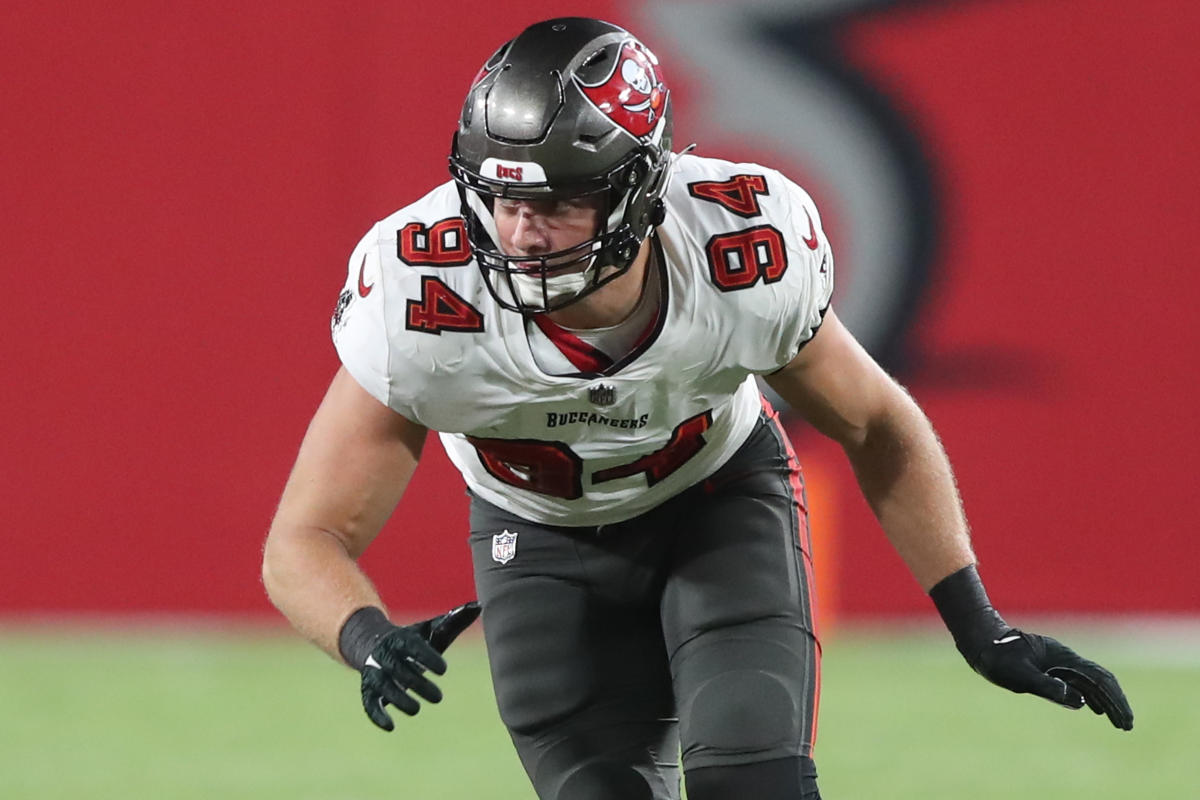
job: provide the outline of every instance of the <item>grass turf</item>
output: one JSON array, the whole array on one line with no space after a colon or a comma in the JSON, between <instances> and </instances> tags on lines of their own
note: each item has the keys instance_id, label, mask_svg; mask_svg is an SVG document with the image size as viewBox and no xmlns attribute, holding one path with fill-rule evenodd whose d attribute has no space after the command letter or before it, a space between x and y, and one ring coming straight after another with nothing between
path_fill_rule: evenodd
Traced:
<instances>
[{"instance_id":1,"label":"grass turf","mask_svg":"<svg viewBox=\"0 0 1200 800\"><path fill-rule=\"evenodd\" d=\"M450 672L440 681L447 700L412 719L399 718L396 733L384 734L370 725L358 705L356 676L290 635L273 632L223 634L185 629L125 630L0 628L0 798L252 798L256 800L427 798L514 800L533 797L495 712L481 641L465 636L450 653ZM825 645L822 715L817 754L823 795L831 800L931 798L1095 800L1136 797L1170 800L1200 797L1200 780L1193 752L1200 743L1200 650L1194 638L1184 642L1152 637L1071 635L1059 629L1063 639L1118 673L1138 715L1134 733L1121 733L1087 711L1072 712L989 686L964 667L943 633L879 636L844 630Z\"/></svg>"}]
</instances>

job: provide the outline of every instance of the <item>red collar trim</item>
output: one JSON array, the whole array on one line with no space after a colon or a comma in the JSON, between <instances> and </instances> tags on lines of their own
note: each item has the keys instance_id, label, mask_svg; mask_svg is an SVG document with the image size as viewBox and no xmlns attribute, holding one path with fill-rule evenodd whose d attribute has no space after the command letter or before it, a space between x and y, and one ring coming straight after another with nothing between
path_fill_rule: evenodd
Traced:
<instances>
[{"instance_id":1,"label":"red collar trim","mask_svg":"<svg viewBox=\"0 0 1200 800\"><path fill-rule=\"evenodd\" d=\"M606 374L617 371L638 356L657 338L663 326L669 301L669 286L660 241L653 237L654 255L648 268L657 269L659 301L657 311L629 352L616 362L606 354L587 343L571 332L555 323L545 314L530 315L543 333L581 373Z\"/></svg>"},{"instance_id":2,"label":"red collar trim","mask_svg":"<svg viewBox=\"0 0 1200 800\"><path fill-rule=\"evenodd\" d=\"M610 357L551 320L544 314L537 314L531 318L546 337L552 342L574 367L582 372L595 373L602 372L612 366L613 362Z\"/></svg>"}]
</instances>

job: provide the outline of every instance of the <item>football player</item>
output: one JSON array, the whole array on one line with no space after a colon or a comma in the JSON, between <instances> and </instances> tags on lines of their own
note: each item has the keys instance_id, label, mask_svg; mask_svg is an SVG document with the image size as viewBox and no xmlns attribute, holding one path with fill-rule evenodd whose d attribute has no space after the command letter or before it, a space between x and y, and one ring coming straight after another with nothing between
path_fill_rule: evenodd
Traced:
<instances>
[{"instance_id":1,"label":"football player","mask_svg":"<svg viewBox=\"0 0 1200 800\"><path fill-rule=\"evenodd\" d=\"M271 598L301 633L361 673L362 702L372 722L391 731L388 704L410 715L442 695L427 674L444 672L443 650L480 612L500 714L539 797L548 800L678 798L681 767L690 800L816 798L815 739L820 659L812 609L812 556L800 467L787 437L758 389L756 375L844 450L884 531L939 611L969 665L999 686L1105 714L1117 728L1131 729L1133 715L1113 675L1052 639L1012 628L993 609L981 584L950 465L929 422L908 394L860 347L830 307L835 261L817 209L805 191L774 169L673 152L671 89L653 52L620 27L592 19L563 18L532 25L488 58L467 95L451 148L451 180L374 226L353 252L331 327L342 364L310 425L265 544L264 581ZM392 621L357 561L405 492L429 430L435 430L470 491L470 538L478 601L413 626Z\"/></svg>"}]
</instances>

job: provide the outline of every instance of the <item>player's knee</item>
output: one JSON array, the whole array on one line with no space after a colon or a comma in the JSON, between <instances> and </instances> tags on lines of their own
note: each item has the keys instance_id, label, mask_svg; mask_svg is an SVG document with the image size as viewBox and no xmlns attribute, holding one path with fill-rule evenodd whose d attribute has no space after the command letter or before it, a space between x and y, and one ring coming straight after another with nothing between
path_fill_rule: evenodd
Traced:
<instances>
[{"instance_id":1,"label":"player's knee","mask_svg":"<svg viewBox=\"0 0 1200 800\"><path fill-rule=\"evenodd\" d=\"M578 766L563 778L556 793L552 795L556 800L611 800L616 797L625 800L655 800L654 792L644 776L630 765L606 761L593 761Z\"/></svg>"},{"instance_id":2,"label":"player's knee","mask_svg":"<svg viewBox=\"0 0 1200 800\"><path fill-rule=\"evenodd\" d=\"M678 760L679 740L675 725L669 721L598 727L576 718L568 725L537 741L515 735L514 741L540 797L546 800L630 799L634 800L679 800L680 788Z\"/></svg>"},{"instance_id":3,"label":"player's knee","mask_svg":"<svg viewBox=\"0 0 1200 800\"><path fill-rule=\"evenodd\" d=\"M801 725L802 698L797 695L796 688L770 672L753 669L725 671L702 683L690 698L685 698L679 710L685 760L705 765L720 763L737 763L752 758L797 755L802 734Z\"/></svg>"}]
</instances>

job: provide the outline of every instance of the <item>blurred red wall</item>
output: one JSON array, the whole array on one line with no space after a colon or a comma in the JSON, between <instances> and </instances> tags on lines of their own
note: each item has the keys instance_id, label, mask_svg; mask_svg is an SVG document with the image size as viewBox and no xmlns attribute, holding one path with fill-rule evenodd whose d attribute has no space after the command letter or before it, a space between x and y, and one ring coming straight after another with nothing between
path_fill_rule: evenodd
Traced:
<instances>
[{"instance_id":1,"label":"blurred red wall","mask_svg":"<svg viewBox=\"0 0 1200 800\"><path fill-rule=\"evenodd\" d=\"M445 155L462 95L481 61L512 32L539 18L577 12L627 24L656 46L645 12L614 2L364 4L351 14L332 1L164 4L121 0L113 3L8 3L0 31L4 331L0 350L4 544L0 554L0 613L98 611L269 612L258 578L260 544L305 425L337 365L327 328L349 250L370 224L446 178ZM838 27L840 51L902 111L929 157L939 195L938 245L900 376L933 418L955 463L992 594L1004 608L1026 611L1200 612L1199 554L1190 506L1200 430L1195 414L1200 188L1194 33L1200 10L1186 0L979 2L888 5ZM433 441L397 520L367 554L368 568L393 606L432 610L471 595L462 488ZM826 502L813 513L841 615L923 612L928 605L876 528L835 450L797 427L798 445ZM779 148L720 134L720 119L689 116L704 100L705 85L678 74L679 140L703 129L707 154L770 158ZM839 230L838 186L809 184L824 209L845 276L855 270L853 231ZM657 47L668 69L705 55Z\"/></svg>"}]
</instances>

